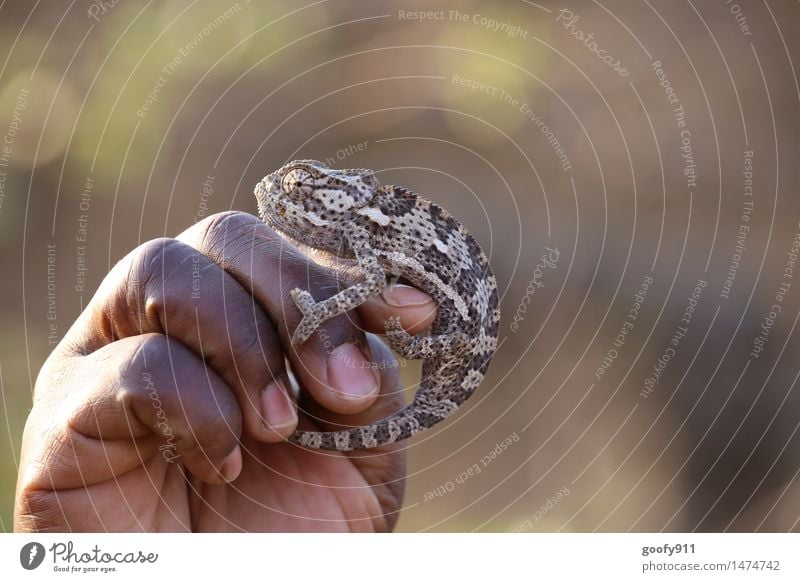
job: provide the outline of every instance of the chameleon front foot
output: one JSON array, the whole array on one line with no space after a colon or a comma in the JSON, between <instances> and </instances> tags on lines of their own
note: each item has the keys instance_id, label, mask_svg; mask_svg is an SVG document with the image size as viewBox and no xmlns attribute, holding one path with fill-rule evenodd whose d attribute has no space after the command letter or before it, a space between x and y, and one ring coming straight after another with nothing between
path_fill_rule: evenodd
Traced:
<instances>
[{"instance_id":1,"label":"chameleon front foot","mask_svg":"<svg viewBox=\"0 0 800 582\"><path fill-rule=\"evenodd\" d=\"M323 321L319 316L316 308L317 304L309 292L296 288L289 293L295 304L303 315L301 322L295 330L292 339L292 345L298 345L304 343L314 332Z\"/></svg>"}]
</instances>

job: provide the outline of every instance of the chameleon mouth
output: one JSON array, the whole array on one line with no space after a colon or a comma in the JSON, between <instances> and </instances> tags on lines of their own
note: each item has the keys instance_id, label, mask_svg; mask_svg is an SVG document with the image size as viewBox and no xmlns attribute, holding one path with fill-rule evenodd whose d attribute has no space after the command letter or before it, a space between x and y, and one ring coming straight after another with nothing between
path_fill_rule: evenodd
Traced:
<instances>
[{"instance_id":1,"label":"chameleon mouth","mask_svg":"<svg viewBox=\"0 0 800 582\"><path fill-rule=\"evenodd\" d=\"M302 235L297 228L293 226L290 222L286 220L288 212L285 206L281 205L277 205L274 209L265 215L265 222L276 232L283 238L288 240L294 243L302 241Z\"/></svg>"}]
</instances>

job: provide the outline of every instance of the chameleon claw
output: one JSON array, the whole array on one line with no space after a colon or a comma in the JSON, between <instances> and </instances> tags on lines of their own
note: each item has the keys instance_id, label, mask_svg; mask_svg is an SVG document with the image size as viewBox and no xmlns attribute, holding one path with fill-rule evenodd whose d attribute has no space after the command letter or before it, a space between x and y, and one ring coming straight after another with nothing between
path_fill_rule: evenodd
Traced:
<instances>
[{"instance_id":1,"label":"chameleon claw","mask_svg":"<svg viewBox=\"0 0 800 582\"><path fill-rule=\"evenodd\" d=\"M388 318L384 324L386 334L397 335L405 335L405 331L401 324L399 317L394 316Z\"/></svg>"},{"instance_id":2,"label":"chameleon claw","mask_svg":"<svg viewBox=\"0 0 800 582\"><path fill-rule=\"evenodd\" d=\"M305 316L312 312L316 302L308 291L303 290L296 288L290 292L290 295L296 305L301 312Z\"/></svg>"},{"instance_id":3,"label":"chameleon claw","mask_svg":"<svg viewBox=\"0 0 800 582\"><path fill-rule=\"evenodd\" d=\"M307 291L296 288L289 293L295 304L303 315L303 319L293 333L292 344L297 345L301 344L308 340L320 324L320 318L317 316L315 308L317 304L310 293Z\"/></svg>"},{"instance_id":4,"label":"chameleon claw","mask_svg":"<svg viewBox=\"0 0 800 582\"><path fill-rule=\"evenodd\" d=\"M314 332L316 327L309 324L309 320L305 317L296 329L292 337L292 345L299 345L307 341Z\"/></svg>"}]
</instances>

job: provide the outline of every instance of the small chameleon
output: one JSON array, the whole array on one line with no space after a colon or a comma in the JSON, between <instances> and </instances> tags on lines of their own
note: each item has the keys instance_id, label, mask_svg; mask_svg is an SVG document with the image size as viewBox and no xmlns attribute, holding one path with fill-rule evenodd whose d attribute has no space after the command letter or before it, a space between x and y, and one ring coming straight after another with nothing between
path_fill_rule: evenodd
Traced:
<instances>
[{"instance_id":1,"label":"small chameleon","mask_svg":"<svg viewBox=\"0 0 800 582\"><path fill-rule=\"evenodd\" d=\"M439 308L429 336L412 336L402 328L398 317L385 322L386 341L401 357L424 360L422 381L411 404L394 414L371 425L333 432L296 431L289 440L305 447L343 451L372 448L406 439L447 418L473 393L483 379L497 346L500 317L497 283L484 252L463 225L436 204L401 187L380 185L371 169L333 169L316 160L296 160L263 178L255 187L260 217L273 229L295 242L351 260L355 259L365 279L318 303L307 290L294 289L290 295L303 316L291 339L294 346L305 342L323 322L358 306L387 286L387 276L402 277L434 298Z\"/></svg>"}]
</instances>

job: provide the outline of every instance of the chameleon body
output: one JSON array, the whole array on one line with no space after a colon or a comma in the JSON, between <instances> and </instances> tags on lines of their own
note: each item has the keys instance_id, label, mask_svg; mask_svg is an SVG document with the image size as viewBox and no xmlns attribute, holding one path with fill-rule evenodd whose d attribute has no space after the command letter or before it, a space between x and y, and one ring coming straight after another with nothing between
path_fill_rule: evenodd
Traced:
<instances>
[{"instance_id":1,"label":"chameleon body","mask_svg":"<svg viewBox=\"0 0 800 582\"><path fill-rule=\"evenodd\" d=\"M306 447L343 451L376 447L408 438L447 418L474 392L484 377L497 345L500 318L497 283L484 252L462 225L438 205L401 187L380 186L371 169L333 169L315 160L292 161L264 178L255 188L261 218L275 230L294 241L348 259L356 259L364 280L318 303L307 291L296 289L290 294L304 317L291 338L295 345L306 341L322 322L352 309L383 290L387 283L387 275L401 277L433 297L439 308L429 336L412 336L405 331L396 317L385 322L387 343L404 358L424 360L422 380L411 405L374 424L335 432L296 431L289 440Z\"/></svg>"}]
</instances>

